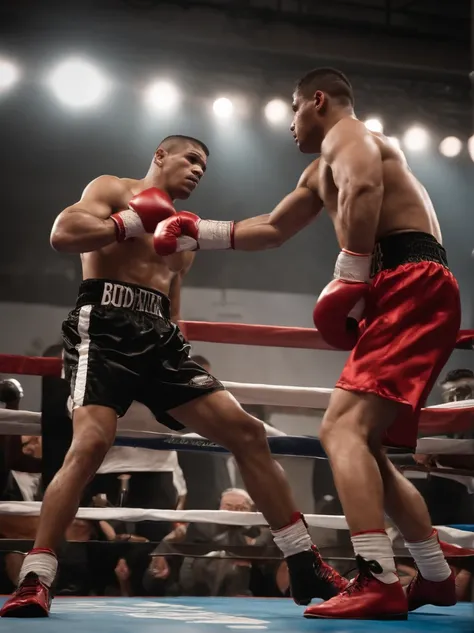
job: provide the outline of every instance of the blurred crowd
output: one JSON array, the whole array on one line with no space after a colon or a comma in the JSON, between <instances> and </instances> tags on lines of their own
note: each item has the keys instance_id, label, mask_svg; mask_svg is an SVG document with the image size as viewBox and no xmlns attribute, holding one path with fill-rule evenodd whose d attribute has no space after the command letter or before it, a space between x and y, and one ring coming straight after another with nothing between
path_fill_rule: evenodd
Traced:
<instances>
[{"instance_id":1,"label":"blurred crowd","mask_svg":"<svg viewBox=\"0 0 474 633\"><path fill-rule=\"evenodd\" d=\"M273 545L269 530L265 528L220 525L213 523L95 521L75 519L69 528L59 555L60 571L55 590L57 595L142 596L248 596L281 597L289 595L288 570ZM96 507L117 507L167 509L211 509L244 512L256 512L252 499L243 488L233 487L225 455L113 447L89 487L86 504ZM426 499L435 524L474 523L474 481L442 472L448 467L474 472L473 457L417 455L397 462L414 481ZM41 501L43 493L43 438L35 436L0 436L0 501ZM10 593L16 584L23 557L36 533L38 517L0 514L0 539L19 539L18 544L2 547L0 553L0 593ZM312 495L316 514L342 514L327 462L314 459ZM440 386L443 402L451 402L472 398L474 393L474 373L465 368L448 373ZM336 547L348 550L350 543L347 533L315 529L312 536L329 557ZM0 381L0 401L6 409L20 409L23 392L19 382L10 378ZM468 599L472 580L468 571L459 569L457 578L459 600ZM399 564L399 573L408 584L415 571L408 559ZM354 564L329 558L342 573L348 573ZM207 359L198 356L197 361L211 370Z\"/></svg>"}]
</instances>

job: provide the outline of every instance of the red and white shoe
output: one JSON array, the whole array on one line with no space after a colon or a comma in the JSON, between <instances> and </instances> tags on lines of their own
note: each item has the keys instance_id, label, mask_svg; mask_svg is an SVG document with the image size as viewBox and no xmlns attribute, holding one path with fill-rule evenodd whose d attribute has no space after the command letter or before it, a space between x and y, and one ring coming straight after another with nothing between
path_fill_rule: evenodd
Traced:
<instances>
[{"instance_id":1,"label":"red and white shoe","mask_svg":"<svg viewBox=\"0 0 474 633\"><path fill-rule=\"evenodd\" d=\"M311 550L304 551L286 558L290 579L290 588L293 599L298 605L308 605L313 598L319 598L327 600L335 596L345 589L350 582L329 565L323 561L318 549L314 545Z\"/></svg>"},{"instance_id":2,"label":"red and white shoe","mask_svg":"<svg viewBox=\"0 0 474 633\"><path fill-rule=\"evenodd\" d=\"M455 578L453 570L451 574L446 580L437 582L426 580L418 570L416 575L406 589L409 611L413 611L425 605L431 605L445 607L457 604Z\"/></svg>"},{"instance_id":3,"label":"red and white shoe","mask_svg":"<svg viewBox=\"0 0 474 633\"><path fill-rule=\"evenodd\" d=\"M376 579L370 572L381 573L382 569L377 561L367 561L358 555L356 559L359 570L358 576L350 582L347 588L335 597L323 603L308 607L303 614L305 618L334 619L387 620L406 620L408 615L408 604L406 595L400 583L386 584Z\"/></svg>"},{"instance_id":4,"label":"red and white shoe","mask_svg":"<svg viewBox=\"0 0 474 633\"><path fill-rule=\"evenodd\" d=\"M30 572L9 599L5 603L0 611L0 617L34 618L35 617L48 617L50 611L52 598L50 589L39 580L37 574Z\"/></svg>"}]
</instances>

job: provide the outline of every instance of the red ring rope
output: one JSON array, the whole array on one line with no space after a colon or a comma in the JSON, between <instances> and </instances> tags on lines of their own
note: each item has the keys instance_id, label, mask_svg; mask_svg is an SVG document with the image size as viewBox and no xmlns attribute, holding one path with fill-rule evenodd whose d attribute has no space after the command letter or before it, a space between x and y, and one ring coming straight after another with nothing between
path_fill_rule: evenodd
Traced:
<instances>
[{"instance_id":1,"label":"red ring rope","mask_svg":"<svg viewBox=\"0 0 474 633\"><path fill-rule=\"evenodd\" d=\"M309 328L242 324L236 323L191 322L181 323L189 341L198 341L231 344L322 350L333 349L322 340L321 335L315 329ZM430 408L423 409L420 421L420 433L439 434L468 431L473 429L474 412L472 408L453 408L438 409ZM57 358L34 357L0 354L0 373L40 376L53 375L59 376L61 372L61 359ZM472 349L474 342L474 330L466 330L459 333L457 349Z\"/></svg>"}]
</instances>

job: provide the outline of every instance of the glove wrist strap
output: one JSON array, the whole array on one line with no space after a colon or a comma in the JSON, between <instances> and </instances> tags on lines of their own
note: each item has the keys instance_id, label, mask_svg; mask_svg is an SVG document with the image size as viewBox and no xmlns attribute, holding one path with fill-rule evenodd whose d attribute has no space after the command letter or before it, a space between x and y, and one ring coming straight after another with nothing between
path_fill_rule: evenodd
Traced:
<instances>
[{"instance_id":1,"label":"glove wrist strap","mask_svg":"<svg viewBox=\"0 0 474 633\"><path fill-rule=\"evenodd\" d=\"M198 223L198 236L199 248L202 250L225 250L233 248L233 244L234 222L230 221L224 221L204 220L200 219Z\"/></svg>"},{"instance_id":2,"label":"glove wrist strap","mask_svg":"<svg viewBox=\"0 0 474 633\"><path fill-rule=\"evenodd\" d=\"M334 271L334 278L349 282L369 283L370 277L372 258L372 254L361 254L355 253L342 249L337 259Z\"/></svg>"},{"instance_id":3,"label":"glove wrist strap","mask_svg":"<svg viewBox=\"0 0 474 633\"><path fill-rule=\"evenodd\" d=\"M110 218L114 221L115 225L117 241L120 242L130 238L136 237L145 233L144 226L139 215L133 209L127 209L111 215Z\"/></svg>"}]
</instances>

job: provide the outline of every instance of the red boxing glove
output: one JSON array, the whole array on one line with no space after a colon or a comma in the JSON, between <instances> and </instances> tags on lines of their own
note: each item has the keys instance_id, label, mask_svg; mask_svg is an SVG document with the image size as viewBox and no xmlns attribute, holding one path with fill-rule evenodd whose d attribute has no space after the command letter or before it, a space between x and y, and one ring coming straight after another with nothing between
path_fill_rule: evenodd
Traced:
<instances>
[{"instance_id":1,"label":"red boxing glove","mask_svg":"<svg viewBox=\"0 0 474 633\"><path fill-rule=\"evenodd\" d=\"M355 345L358 339L358 323L362 316L365 306L365 299L369 291L370 270L371 266L371 255L361 255L342 250L336 263L334 278L324 289L320 295L313 311L313 321L325 342L337 349L344 350L351 350Z\"/></svg>"},{"instance_id":2,"label":"red boxing glove","mask_svg":"<svg viewBox=\"0 0 474 633\"><path fill-rule=\"evenodd\" d=\"M208 250L213 249L230 249L233 245L233 232L234 222L203 220L193 213L182 211L158 224L154 236L154 248L158 255L165 256L184 251L194 251L200 249Z\"/></svg>"},{"instance_id":3,"label":"red boxing glove","mask_svg":"<svg viewBox=\"0 0 474 633\"><path fill-rule=\"evenodd\" d=\"M118 242L147 233L153 233L158 223L163 220L176 213L171 199L168 194L157 188L153 187L145 190L135 196L130 200L128 209L113 214L111 217L115 224L117 239Z\"/></svg>"}]
</instances>

